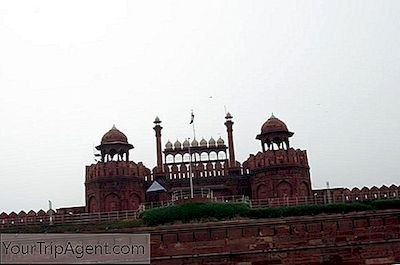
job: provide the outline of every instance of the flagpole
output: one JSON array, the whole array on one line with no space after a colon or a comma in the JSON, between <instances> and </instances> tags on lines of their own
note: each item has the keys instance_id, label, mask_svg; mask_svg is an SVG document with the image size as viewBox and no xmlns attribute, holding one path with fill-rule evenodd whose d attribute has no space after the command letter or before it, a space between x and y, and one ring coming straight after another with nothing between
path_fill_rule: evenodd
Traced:
<instances>
[{"instance_id":1,"label":"flagpole","mask_svg":"<svg viewBox=\"0 0 400 265\"><path fill-rule=\"evenodd\" d=\"M189 175L190 185L190 189L191 199L195 198L194 197L193 185L192 174L192 156L190 147L191 143L190 142L190 138L188 138L189 144L188 150L189 152L190 157L189 166Z\"/></svg>"},{"instance_id":2,"label":"flagpole","mask_svg":"<svg viewBox=\"0 0 400 265\"><path fill-rule=\"evenodd\" d=\"M193 133L193 138L196 139L195 128L195 124L193 121L192 125Z\"/></svg>"},{"instance_id":3,"label":"flagpole","mask_svg":"<svg viewBox=\"0 0 400 265\"><path fill-rule=\"evenodd\" d=\"M190 157L189 167L189 171L190 189L191 197L193 200L194 196L193 179L192 159L191 146L191 142L189 137L189 147L188 149ZM196 139L195 132L194 117L193 108L191 111L191 119L190 124L192 124L193 134L194 140ZM196 157L195 158L195 163L196 161ZM194 155L196 156L196 154Z\"/></svg>"},{"instance_id":4,"label":"flagpole","mask_svg":"<svg viewBox=\"0 0 400 265\"><path fill-rule=\"evenodd\" d=\"M195 128L194 117L193 108L191 111L191 120L190 124L192 124L192 127L194 140L196 139Z\"/></svg>"}]
</instances>

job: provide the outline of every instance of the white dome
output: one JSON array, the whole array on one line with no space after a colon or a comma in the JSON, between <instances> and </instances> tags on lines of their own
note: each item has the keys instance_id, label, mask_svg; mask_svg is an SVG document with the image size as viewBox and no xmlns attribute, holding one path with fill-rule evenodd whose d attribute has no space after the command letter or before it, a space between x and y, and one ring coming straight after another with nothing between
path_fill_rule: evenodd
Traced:
<instances>
[{"instance_id":1,"label":"white dome","mask_svg":"<svg viewBox=\"0 0 400 265\"><path fill-rule=\"evenodd\" d=\"M183 147L185 148L188 148L190 145L189 141L186 139L185 140L183 143Z\"/></svg>"},{"instance_id":2,"label":"white dome","mask_svg":"<svg viewBox=\"0 0 400 265\"><path fill-rule=\"evenodd\" d=\"M174 144L175 149L181 149L182 147L182 145L180 141L178 140L176 140L176 142Z\"/></svg>"},{"instance_id":3,"label":"white dome","mask_svg":"<svg viewBox=\"0 0 400 265\"><path fill-rule=\"evenodd\" d=\"M224 145L224 141L220 136L219 139L218 138L217 142L218 147L220 145Z\"/></svg>"},{"instance_id":4,"label":"white dome","mask_svg":"<svg viewBox=\"0 0 400 265\"><path fill-rule=\"evenodd\" d=\"M193 147L197 147L199 144L197 140L195 139L194 139L191 144Z\"/></svg>"},{"instance_id":5,"label":"white dome","mask_svg":"<svg viewBox=\"0 0 400 265\"><path fill-rule=\"evenodd\" d=\"M202 140L200 142L200 146L205 147L207 147L207 142L203 137Z\"/></svg>"},{"instance_id":6,"label":"white dome","mask_svg":"<svg viewBox=\"0 0 400 265\"><path fill-rule=\"evenodd\" d=\"M172 143L168 140L165 146L166 149L172 149L173 147Z\"/></svg>"},{"instance_id":7,"label":"white dome","mask_svg":"<svg viewBox=\"0 0 400 265\"><path fill-rule=\"evenodd\" d=\"M209 146L215 146L216 144L216 142L214 138L212 136L209 141Z\"/></svg>"}]
</instances>

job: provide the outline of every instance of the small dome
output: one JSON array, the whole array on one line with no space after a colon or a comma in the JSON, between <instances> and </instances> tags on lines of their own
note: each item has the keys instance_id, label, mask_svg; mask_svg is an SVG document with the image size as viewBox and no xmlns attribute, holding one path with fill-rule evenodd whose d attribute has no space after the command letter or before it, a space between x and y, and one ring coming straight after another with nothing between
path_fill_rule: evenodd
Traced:
<instances>
[{"instance_id":1,"label":"small dome","mask_svg":"<svg viewBox=\"0 0 400 265\"><path fill-rule=\"evenodd\" d=\"M182 147L181 143L178 139L174 144L175 149L181 149Z\"/></svg>"},{"instance_id":2,"label":"small dome","mask_svg":"<svg viewBox=\"0 0 400 265\"><path fill-rule=\"evenodd\" d=\"M207 146L207 142L203 137L202 140L200 142L200 146L205 147Z\"/></svg>"},{"instance_id":3,"label":"small dome","mask_svg":"<svg viewBox=\"0 0 400 265\"><path fill-rule=\"evenodd\" d=\"M168 140L165 146L166 149L172 149L173 147L172 143Z\"/></svg>"},{"instance_id":4,"label":"small dome","mask_svg":"<svg viewBox=\"0 0 400 265\"><path fill-rule=\"evenodd\" d=\"M199 146L199 144L197 140L195 139L194 139L191 144L191 146L195 147Z\"/></svg>"},{"instance_id":5,"label":"small dome","mask_svg":"<svg viewBox=\"0 0 400 265\"><path fill-rule=\"evenodd\" d=\"M217 145L220 146L220 145L224 145L224 141L220 136L219 139L217 141Z\"/></svg>"},{"instance_id":6,"label":"small dome","mask_svg":"<svg viewBox=\"0 0 400 265\"><path fill-rule=\"evenodd\" d=\"M215 146L216 144L216 142L214 138L212 136L209 141L209 146Z\"/></svg>"},{"instance_id":7,"label":"small dome","mask_svg":"<svg viewBox=\"0 0 400 265\"><path fill-rule=\"evenodd\" d=\"M276 132L289 132L287 127L285 123L277 118L272 114L270 118L263 124L261 129L261 133L264 134Z\"/></svg>"},{"instance_id":8,"label":"small dome","mask_svg":"<svg viewBox=\"0 0 400 265\"><path fill-rule=\"evenodd\" d=\"M126 135L117 129L114 124L111 130L110 130L102 137L101 144L112 144L119 143L128 144L128 141Z\"/></svg>"},{"instance_id":9,"label":"small dome","mask_svg":"<svg viewBox=\"0 0 400 265\"><path fill-rule=\"evenodd\" d=\"M190 145L189 141L186 139L185 140L183 143L183 147L185 148L188 148Z\"/></svg>"}]
</instances>

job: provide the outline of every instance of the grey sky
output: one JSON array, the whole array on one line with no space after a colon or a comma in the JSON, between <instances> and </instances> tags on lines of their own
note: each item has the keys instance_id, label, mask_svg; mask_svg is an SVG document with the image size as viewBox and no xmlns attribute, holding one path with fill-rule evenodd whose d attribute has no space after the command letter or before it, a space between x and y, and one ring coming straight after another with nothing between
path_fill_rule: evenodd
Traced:
<instances>
[{"instance_id":1,"label":"grey sky","mask_svg":"<svg viewBox=\"0 0 400 265\"><path fill-rule=\"evenodd\" d=\"M155 141L152 121L157 114L163 122L163 145L168 140L183 139L191 135L190 108L195 110L197 137L226 137L224 122L224 104L234 117L234 131L237 159L242 162L252 153L260 151L260 145L255 138L262 124L272 112L286 123L295 134L292 140L292 146L308 150L313 188L322 188L328 180L332 186L363 186L399 184L400 138L399 84L400 80L400 1L236 1L232 0L164 1L0 1L0 184L0 212L46 208L48 198L58 207L84 204L84 166L93 162L93 146L98 144L102 135L115 124L136 148L131 154L134 161L143 161L148 168L155 167Z\"/></svg>"}]
</instances>

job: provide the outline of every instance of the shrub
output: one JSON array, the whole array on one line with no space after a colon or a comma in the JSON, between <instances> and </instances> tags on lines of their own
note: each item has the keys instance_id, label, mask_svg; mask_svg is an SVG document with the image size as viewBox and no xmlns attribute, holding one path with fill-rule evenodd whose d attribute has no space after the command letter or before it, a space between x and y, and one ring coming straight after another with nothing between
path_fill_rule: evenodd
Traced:
<instances>
[{"instance_id":1,"label":"shrub","mask_svg":"<svg viewBox=\"0 0 400 265\"><path fill-rule=\"evenodd\" d=\"M176 205L163 208L157 208L148 210L142 213L140 216L146 224L151 225L151 226L179 221L186 223L192 221L199 221L203 219L215 219L220 220L229 219L241 215L249 210L249 205L242 203L230 203L208 202L195 202L197 203L192 203Z\"/></svg>"},{"instance_id":2,"label":"shrub","mask_svg":"<svg viewBox=\"0 0 400 265\"><path fill-rule=\"evenodd\" d=\"M145 224L152 226L169 223L180 222L185 223L193 221L216 220L224 220L236 217L243 217L255 219L264 218L274 218L294 216L300 216L315 215L323 213L329 214L338 213L347 213L357 211L365 211L379 209L387 209L400 208L400 200L382 200L384 201L361 202L341 203L322 205L311 205L293 206L277 208L261 208L251 209L248 205L241 203L221 203L211 202L191 203L172 206L164 208L157 208L145 211L140 216L143 220Z\"/></svg>"},{"instance_id":3,"label":"shrub","mask_svg":"<svg viewBox=\"0 0 400 265\"><path fill-rule=\"evenodd\" d=\"M396 199L397 200L378 200L369 202L369 204L376 208L377 210L386 209L399 209L400 207L400 200Z\"/></svg>"}]
</instances>

